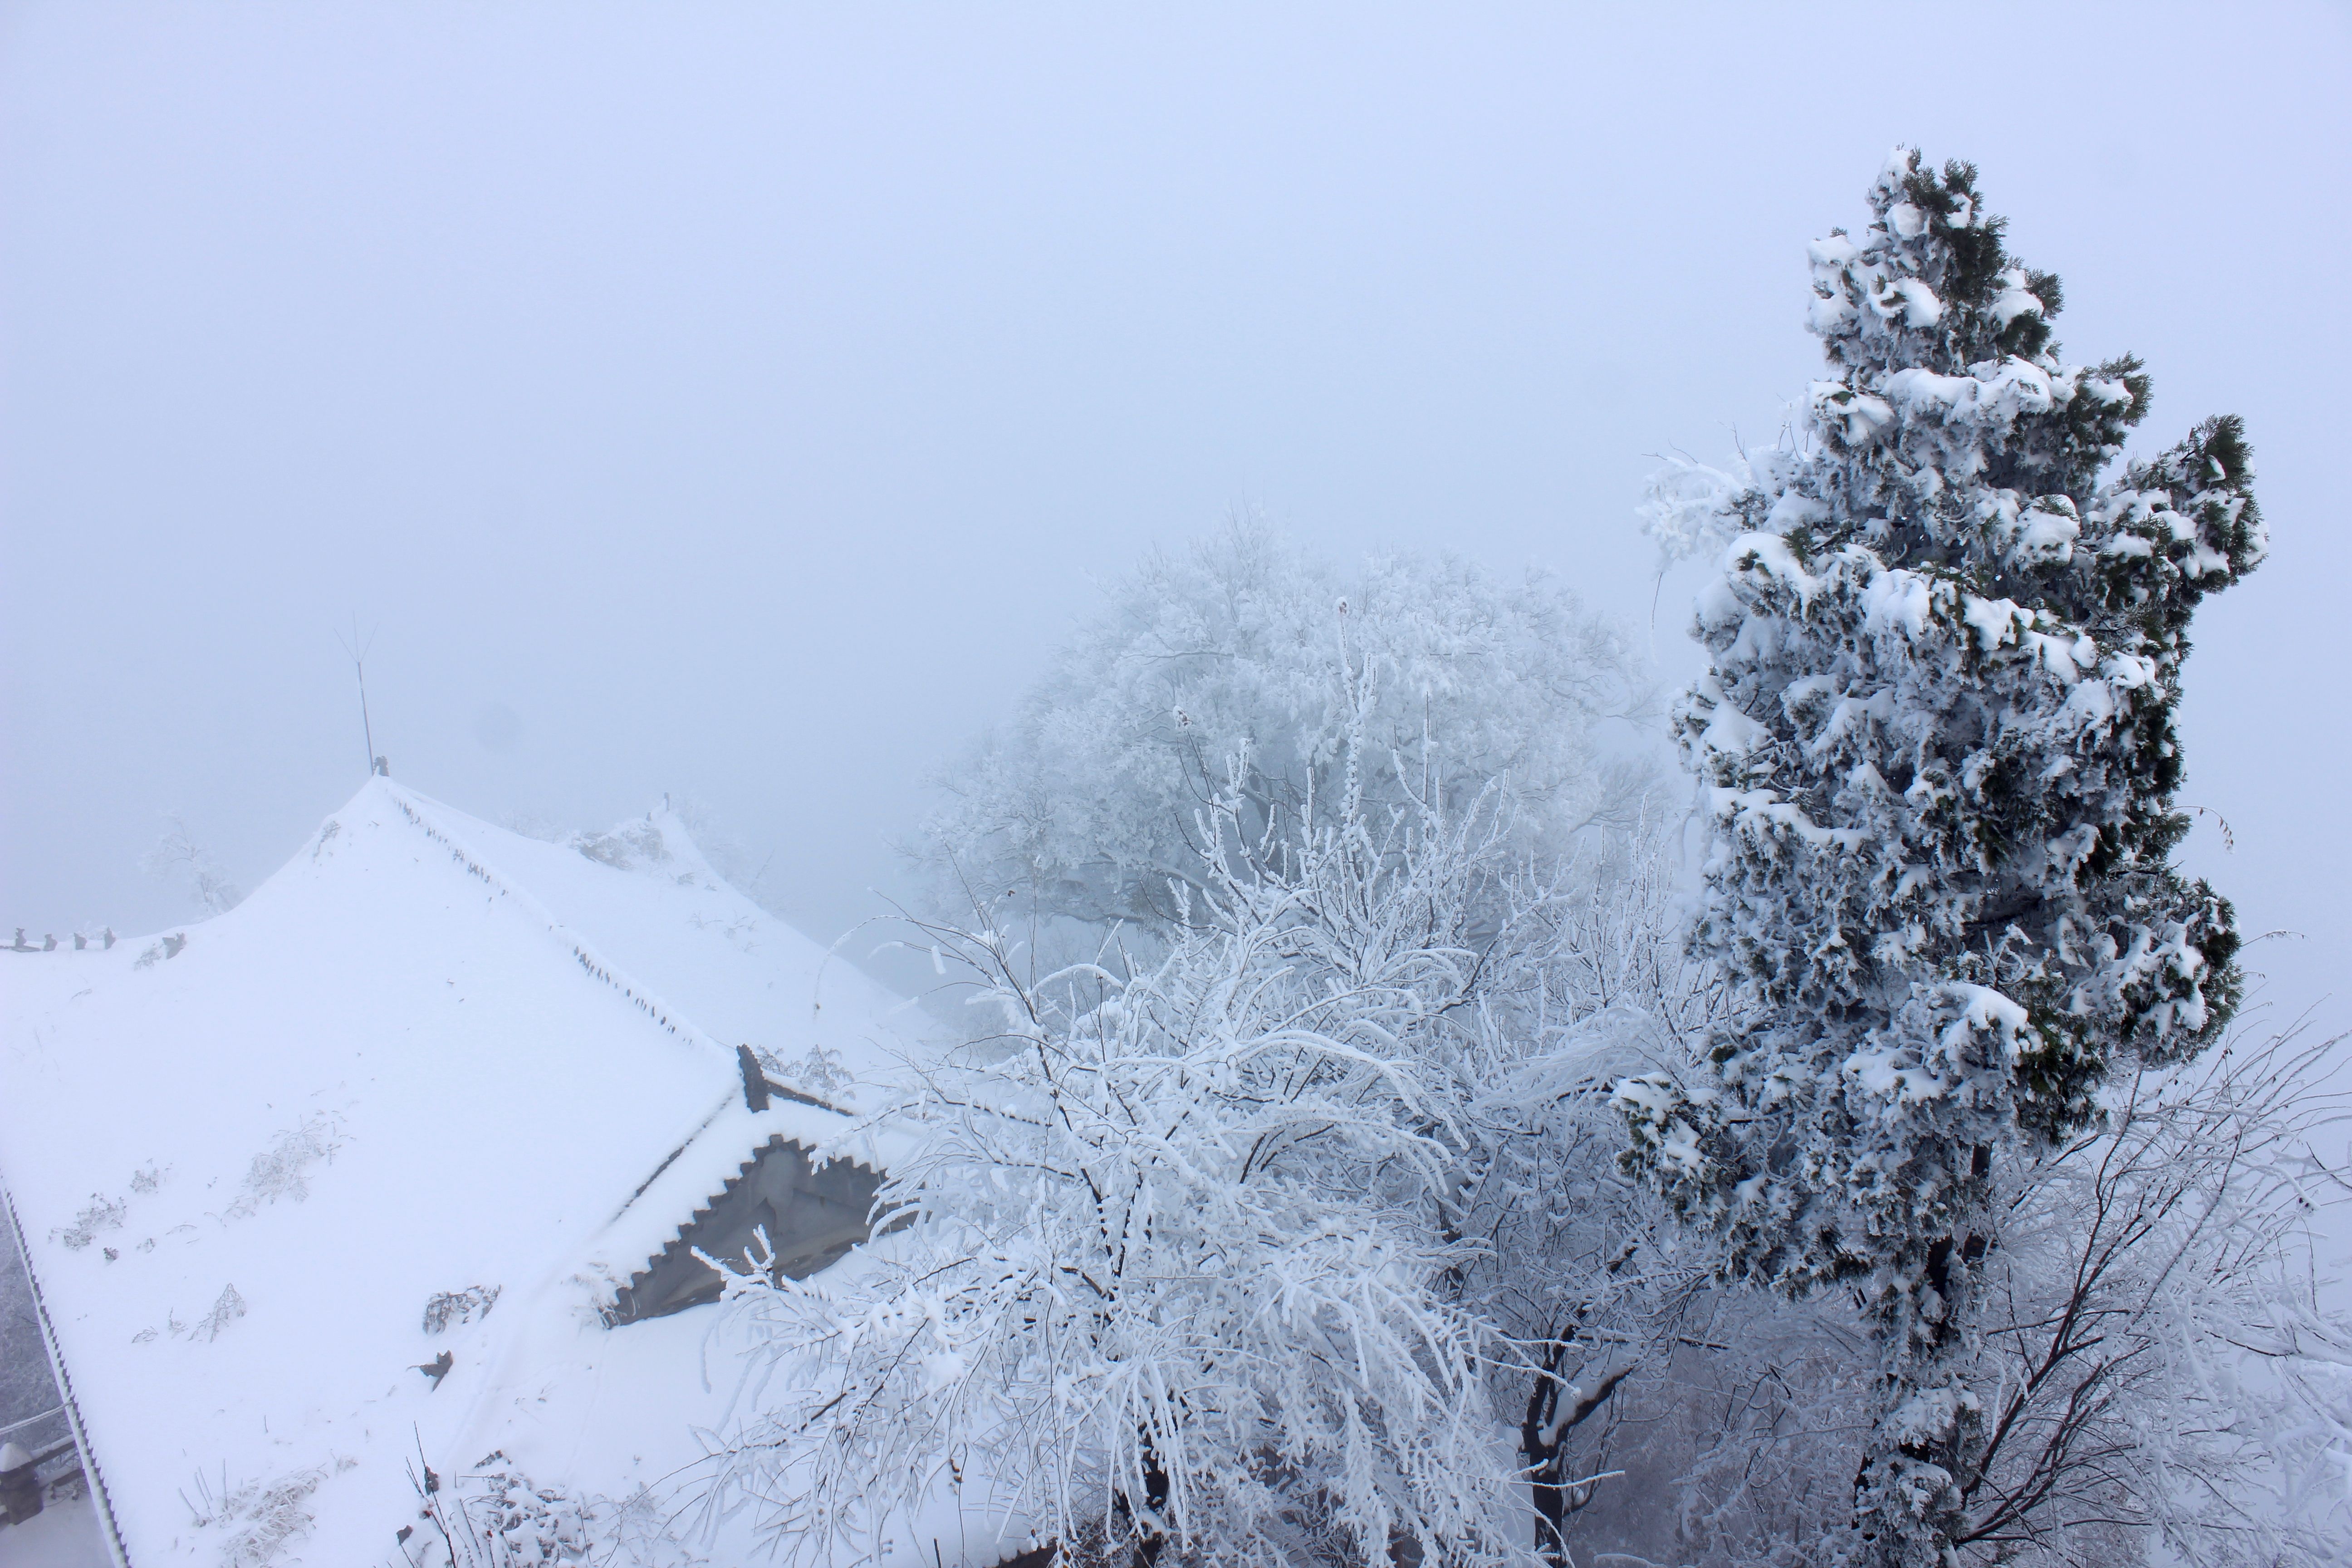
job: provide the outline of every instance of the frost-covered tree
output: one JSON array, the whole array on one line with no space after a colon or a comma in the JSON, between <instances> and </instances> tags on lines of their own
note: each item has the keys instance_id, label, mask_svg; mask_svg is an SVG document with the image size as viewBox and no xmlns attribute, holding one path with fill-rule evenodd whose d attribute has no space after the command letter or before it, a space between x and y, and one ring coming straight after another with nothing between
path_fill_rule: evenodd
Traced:
<instances>
[{"instance_id":1,"label":"frost-covered tree","mask_svg":"<svg viewBox=\"0 0 2352 1568\"><path fill-rule=\"evenodd\" d=\"M1514 1352L1493 1369L1498 1400L1516 1419L1538 1550L1551 1563L1580 1563L1587 1549L1622 1547L1674 1489L1674 1464L1658 1453L1658 1414L1689 1396L1674 1365L1705 1303L1709 1248L1680 1235L1655 1196L1626 1180L1618 1164L1623 1125L1609 1097L1617 1075L1691 1063L1689 1042L1702 1038L1725 1001L1720 982L1681 951L1674 837L1649 826L1559 869L1548 897L1528 911L1541 921L1541 937L1518 942L1514 983L1482 999L1496 1049L1488 1053L1461 1121L1470 1132L1453 1233L1475 1239L1478 1247L1460 1272L1459 1298Z\"/></svg>"},{"instance_id":2,"label":"frost-covered tree","mask_svg":"<svg viewBox=\"0 0 2352 1568\"><path fill-rule=\"evenodd\" d=\"M903 1224L853 1264L798 1283L751 1272L730 1283L731 1321L757 1360L777 1363L764 1415L739 1442L713 1505L759 1499L778 1535L854 1550L908 1529L944 1502L1106 1562L1387 1563L1397 1542L1446 1561L1502 1563L1523 1552L1519 1481L1489 1399L1487 1366L1508 1349L1461 1299L1457 1280L1478 1249L1458 1222L1480 1083L1498 1050L1483 1000L1526 979L1517 930L1468 930L1504 860L1492 803L1461 813L1369 811L1359 789L1307 814L1265 857L1236 839L1251 812L1238 765L1200 816L1201 889L1156 959L1087 965L1033 983L1013 934L927 927L921 940L969 972L997 1026L875 1125L903 1140L878 1202Z\"/></svg>"},{"instance_id":3,"label":"frost-covered tree","mask_svg":"<svg viewBox=\"0 0 2352 1568\"><path fill-rule=\"evenodd\" d=\"M2171 866L2187 822L2172 803L2182 768L2174 721L2189 618L2201 599L2258 564L2265 549L2238 421L2211 419L2163 456L2117 468L2126 433L2147 412L2149 383L2135 359L2070 365L2051 338L2058 280L2014 262L1965 164L1935 173L1901 150L1872 188L1869 227L1814 243L1811 322L1829 361L1792 438L1714 479L1686 468L1662 495L1653 522L1666 540L1731 536L1722 574L1701 596L1696 627L1713 665L1676 710L1676 732L1706 788L1713 836L1692 942L1736 981L1741 1014L1716 1035L1706 1074L1631 1078L1620 1089L1641 1166L1690 1220L1720 1235L1733 1272L1801 1293L1837 1284L1859 1292L1882 1351L1876 1423L1854 1487L1848 1560L1921 1568L1944 1562L1966 1530L1998 1420L1958 1370L1980 1332L1985 1251L1998 1231L1990 1203L2010 1166L2095 1118L2098 1089L2117 1068L2193 1058L2221 1030L2241 994L2237 935L2227 901Z\"/></svg>"},{"instance_id":4,"label":"frost-covered tree","mask_svg":"<svg viewBox=\"0 0 2352 1568\"><path fill-rule=\"evenodd\" d=\"M159 879L180 883L195 901L211 913L226 912L242 900L243 892L218 860L193 838L184 819L176 813L167 813L157 844L142 858L142 868Z\"/></svg>"},{"instance_id":5,"label":"frost-covered tree","mask_svg":"<svg viewBox=\"0 0 2352 1568\"><path fill-rule=\"evenodd\" d=\"M919 942L971 975L994 1027L870 1126L899 1144L880 1202L907 1220L854 1264L800 1283L747 1276L731 1287L732 1320L775 1397L739 1444L715 1505L768 1499L777 1532L850 1544L902 1530L944 1499L1106 1561L1388 1562L1398 1549L1465 1563L1561 1555L1557 1523L1595 1496L1588 1424L1651 1359L1660 1261L1658 1202L1616 1172L1612 1074L1654 1062L1642 1040L1709 1005L1656 926L1667 888L1659 856L1615 851L1606 876L1531 858L1506 783L1489 779L1456 805L1420 790L1438 771L1415 755L1371 751L1381 688L1354 669L1333 797L1307 781L1297 810L1264 803L1241 756L1194 816L1196 868L1176 884L1174 917L1143 955L1112 942L1096 961L1035 980L1016 930L925 927Z\"/></svg>"},{"instance_id":6,"label":"frost-covered tree","mask_svg":"<svg viewBox=\"0 0 2352 1568\"><path fill-rule=\"evenodd\" d=\"M1984 1434L1963 1503L1961 1544L1982 1558L2140 1563L2154 1542L2183 1564L2328 1564L2352 1555L2352 1506L2340 1434L2325 1418L2341 1405L2347 1320L2326 1310L2315 1255L2342 1221L2345 1176L2318 1156L2344 1132L2344 1097L2326 1089L2341 1041L2313 1042L2294 1031L2269 1039L2244 1033L2193 1068L2137 1071L2109 1088L2105 1124L2035 1148L1996 1190L1998 1240L1984 1260L1978 1352L1969 1372Z\"/></svg>"},{"instance_id":7,"label":"frost-covered tree","mask_svg":"<svg viewBox=\"0 0 2352 1568\"><path fill-rule=\"evenodd\" d=\"M1379 773L1358 781L1374 806L1402 804L1405 789L1460 802L1493 779L1507 777L1519 807L1513 831L1555 853L1588 824L1623 825L1638 816L1649 782L1643 765L1612 761L1595 731L1604 721L1642 711L1649 695L1637 656L1616 627L1543 574L1500 579L1457 557L1375 556L1350 574L1312 558L1261 521L1243 520L1183 553L1156 553L1108 589L1109 607L1079 627L1022 702L1016 718L938 776L947 803L930 816L916 848L943 896L936 909L954 919L1010 894L1021 920L1076 922L1069 950L1082 950L1114 921L1162 932L1181 919L1180 900L1204 886L1198 824L1202 807L1225 790L1227 760L1243 756L1241 840L1297 826L1310 792L1330 804L1343 794L1349 737L1359 726ZM1411 756L1428 776L1401 781L1384 767L1391 753ZM1374 695L1370 713L1357 712L1357 690L1368 676Z\"/></svg>"},{"instance_id":8,"label":"frost-covered tree","mask_svg":"<svg viewBox=\"0 0 2352 1568\"><path fill-rule=\"evenodd\" d=\"M2248 1032L2189 1068L2136 1072L2108 1086L2105 1124L2033 1149L2001 1170L1989 1206L1997 1238L1982 1260L1974 1346L1954 1369L1982 1415L1983 1436L1953 1540L1959 1562L2036 1568L2137 1568L2159 1559L2205 1568L2317 1568L2352 1559L2352 1399L2347 1399L2347 1321L2326 1307L2326 1277L2315 1269L2352 1194L2339 1166L2317 1156L2343 1143L2346 1101L2326 1088L2342 1044L2289 1034L2268 1038ZM1841 1290L1793 1301L1731 1285L1692 1303L1675 1373L1630 1391L1621 1414L1649 1433L1642 1480L1663 1507L1610 1533L1573 1532L1579 1551L1606 1548L1706 1568L1811 1568L1850 1524L1857 1443L1877 1405L1869 1305Z\"/></svg>"}]
</instances>

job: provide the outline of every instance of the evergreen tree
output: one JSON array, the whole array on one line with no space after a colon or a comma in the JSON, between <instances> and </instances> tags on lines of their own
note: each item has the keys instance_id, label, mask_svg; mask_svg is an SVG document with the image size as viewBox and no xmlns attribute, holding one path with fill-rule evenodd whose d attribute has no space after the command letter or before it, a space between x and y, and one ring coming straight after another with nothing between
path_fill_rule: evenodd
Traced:
<instances>
[{"instance_id":1,"label":"evergreen tree","mask_svg":"<svg viewBox=\"0 0 2352 1568\"><path fill-rule=\"evenodd\" d=\"M1686 1219L1719 1233L1733 1273L1795 1292L1849 1287L1868 1307L1884 1351L1880 1413L1857 1477L1850 1561L1924 1568L1963 1548L1986 1439L1984 1414L1962 1375L1999 1183L2032 1147L2095 1121L2101 1083L2119 1066L2184 1062L2218 1037L2242 990L2230 904L2170 864L2188 821L2172 805L2182 770L2174 719L2190 614L2264 555L2241 423L2213 418L2155 461L2118 467L2126 435L2147 413L2149 385L2136 358L2069 365L2051 336L2059 280L2014 262L1966 163L1934 172L1900 149L1871 191L1872 224L1814 243L1811 316L1830 365L1792 437L1706 485L1688 466L1655 519L1668 535L1736 535L1696 617L1713 664L1677 707L1676 734L1707 789L1713 831L1693 947L1726 968L1745 1005L1717 1035L1702 1082L1647 1077L1621 1084L1632 1153Z\"/></svg>"}]
</instances>

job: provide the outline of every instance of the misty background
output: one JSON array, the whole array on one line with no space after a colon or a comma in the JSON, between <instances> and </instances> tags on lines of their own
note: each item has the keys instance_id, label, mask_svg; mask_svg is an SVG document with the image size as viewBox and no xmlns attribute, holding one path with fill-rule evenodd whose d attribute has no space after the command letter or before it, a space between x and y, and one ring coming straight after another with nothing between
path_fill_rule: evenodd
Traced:
<instances>
[{"instance_id":1,"label":"misty background","mask_svg":"<svg viewBox=\"0 0 2352 1568\"><path fill-rule=\"evenodd\" d=\"M702 800L768 870L759 891L821 941L882 910L932 766L1012 709L1048 650L1139 555L1257 509L1323 552L1454 549L1500 569L1541 563L1643 631L1669 678L1698 668L1683 633L1696 569L1659 579L1632 513L1658 454L1771 439L1819 363L1803 321L1806 239L1867 219L1863 193L1895 142L1975 162L2022 258L2063 275L2068 356L2145 355L2157 384L2147 450L2221 411L2247 417L2273 556L2200 614L2182 722L2199 825L2186 856L2237 900L2248 929L2296 931L2252 950L2276 1008L2352 1024L2336 973L2352 942L2344 667L2352 553L2343 516L2352 30L2342 5L1461 7L16 5L0 14L0 925L136 933L194 918L187 894L140 868L170 811L249 889L360 785L366 765L344 637L367 637L374 740L400 780L478 816L602 826L674 792Z\"/></svg>"}]
</instances>

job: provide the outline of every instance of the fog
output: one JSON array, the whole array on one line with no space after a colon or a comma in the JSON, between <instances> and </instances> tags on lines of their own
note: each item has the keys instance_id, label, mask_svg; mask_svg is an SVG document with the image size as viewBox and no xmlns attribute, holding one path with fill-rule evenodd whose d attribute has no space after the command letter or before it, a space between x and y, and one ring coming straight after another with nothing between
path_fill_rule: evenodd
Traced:
<instances>
[{"instance_id":1,"label":"fog","mask_svg":"<svg viewBox=\"0 0 2352 1568\"><path fill-rule=\"evenodd\" d=\"M0 22L0 927L152 931L195 911L138 866L169 810L250 887L361 784L366 762L345 638L366 644L373 734L396 778L478 816L597 826L674 792L703 799L769 868L764 892L822 939L879 909L931 764L1003 714L1108 574L1253 508L1333 553L1397 546L1549 565L1645 630L1669 673L1696 667L1683 631L1695 574L1658 578L1632 512L1657 455L1772 437L1818 360L1802 323L1807 238L1864 219L1864 190L1895 142L1975 162L2021 255L2066 280L2060 338L2077 360L2137 351L2157 378L2151 448L2211 412L2246 416L2275 552L2260 574L2201 612L2185 707L2193 865L2236 898L2249 929L2295 931L2252 950L2274 1007L2352 1022L2329 989L2352 932L2341 654L2352 553L2341 511L2352 26L2322 5L1627 8L189 6L16 5Z\"/></svg>"}]
</instances>

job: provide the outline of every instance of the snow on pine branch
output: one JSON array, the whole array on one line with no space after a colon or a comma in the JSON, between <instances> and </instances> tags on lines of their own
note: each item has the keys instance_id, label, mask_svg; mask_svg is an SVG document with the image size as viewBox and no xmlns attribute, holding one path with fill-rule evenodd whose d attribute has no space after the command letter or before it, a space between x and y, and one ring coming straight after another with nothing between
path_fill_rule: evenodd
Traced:
<instances>
[{"instance_id":1,"label":"snow on pine branch","mask_svg":"<svg viewBox=\"0 0 2352 1568\"><path fill-rule=\"evenodd\" d=\"M1755 482L1745 456L1735 458L1727 468L1717 468L1675 453L1645 481L1643 498L1635 510L1643 532L1659 547L1661 570L1696 557L1717 553L1745 529L1733 504L1738 498L1751 491Z\"/></svg>"}]
</instances>

